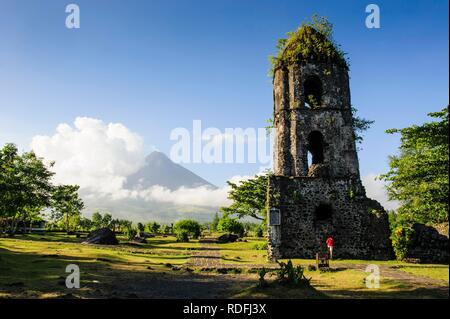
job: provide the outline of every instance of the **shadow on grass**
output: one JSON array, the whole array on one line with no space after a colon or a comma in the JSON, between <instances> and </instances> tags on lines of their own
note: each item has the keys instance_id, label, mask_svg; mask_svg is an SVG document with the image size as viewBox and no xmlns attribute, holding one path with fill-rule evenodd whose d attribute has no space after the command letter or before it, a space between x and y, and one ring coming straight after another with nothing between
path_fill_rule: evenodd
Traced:
<instances>
[{"instance_id":1,"label":"shadow on grass","mask_svg":"<svg viewBox=\"0 0 450 319\"><path fill-rule=\"evenodd\" d=\"M341 289L336 289L332 286L320 283L316 283L314 286L327 295L332 298L361 299L420 299L440 299L444 298L447 299L449 295L448 287L420 287L414 286L406 282L402 282L391 279L382 279L381 288L374 288L370 289L365 287L354 289L349 288Z\"/></svg>"},{"instance_id":2,"label":"shadow on grass","mask_svg":"<svg viewBox=\"0 0 450 319\"><path fill-rule=\"evenodd\" d=\"M102 261L98 258L80 257L58 254L46 254L11 251L0 247L0 296L16 298L29 298L52 297L63 298L67 297L86 298L212 298L227 297L232 290L253 284L256 281L246 278L238 278L205 274L194 274L187 271L176 271L160 268L151 271L144 267L155 263L131 263L112 260L110 255ZM68 289L65 285L66 274L65 269L68 264L75 264L79 266L81 273L80 279L81 289ZM122 266L133 267L132 269L122 268Z\"/></svg>"},{"instance_id":3,"label":"shadow on grass","mask_svg":"<svg viewBox=\"0 0 450 319\"><path fill-rule=\"evenodd\" d=\"M289 286L280 284L276 282L272 282L266 287L262 288L258 286L253 286L249 288L243 290L237 294L232 297L237 298L260 298L283 299L325 299L330 298L326 294L316 289L312 286L294 287Z\"/></svg>"},{"instance_id":4,"label":"shadow on grass","mask_svg":"<svg viewBox=\"0 0 450 319\"><path fill-rule=\"evenodd\" d=\"M327 290L323 292L333 298L360 299L428 299L448 299L448 287L446 293L444 288L433 288L419 287L405 290L398 290L394 291L388 290L379 290L373 289L369 291L365 290Z\"/></svg>"},{"instance_id":5,"label":"shadow on grass","mask_svg":"<svg viewBox=\"0 0 450 319\"><path fill-rule=\"evenodd\" d=\"M82 241L86 239L87 238L76 238L76 235L68 235L64 233L29 233L25 234L16 234L10 237L4 237L2 238L25 240L43 242L41 241L52 242L76 243L81 243Z\"/></svg>"}]
</instances>

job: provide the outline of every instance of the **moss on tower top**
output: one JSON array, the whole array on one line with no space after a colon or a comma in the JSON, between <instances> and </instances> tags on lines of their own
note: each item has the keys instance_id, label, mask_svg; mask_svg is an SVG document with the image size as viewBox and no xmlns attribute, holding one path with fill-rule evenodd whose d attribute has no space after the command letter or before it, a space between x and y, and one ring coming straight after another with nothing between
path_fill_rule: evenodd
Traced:
<instances>
[{"instance_id":1,"label":"moss on tower top","mask_svg":"<svg viewBox=\"0 0 450 319\"><path fill-rule=\"evenodd\" d=\"M341 50L339 45L334 42L332 35L332 24L324 17L318 18L315 14L312 18L312 22L304 23L295 31L287 33L287 38L279 39L276 46L278 51L276 56L270 56L272 67L271 74L276 69L294 63L306 63L311 61L326 62L331 61L348 69L348 61L346 60L345 53Z\"/></svg>"}]
</instances>

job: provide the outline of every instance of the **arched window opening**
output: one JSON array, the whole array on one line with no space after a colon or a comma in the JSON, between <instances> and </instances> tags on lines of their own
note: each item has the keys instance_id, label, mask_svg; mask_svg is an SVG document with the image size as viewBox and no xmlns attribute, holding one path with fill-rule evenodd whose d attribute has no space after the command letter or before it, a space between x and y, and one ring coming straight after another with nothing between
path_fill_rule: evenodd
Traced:
<instances>
[{"instance_id":1,"label":"arched window opening","mask_svg":"<svg viewBox=\"0 0 450 319\"><path fill-rule=\"evenodd\" d=\"M324 162L324 142L323 135L318 131L312 131L308 136L308 148L307 146L308 154L308 167L309 167L313 164L320 164Z\"/></svg>"},{"instance_id":2,"label":"arched window opening","mask_svg":"<svg viewBox=\"0 0 450 319\"><path fill-rule=\"evenodd\" d=\"M306 79L306 80L303 85L303 89L305 100L305 106L311 108L315 108L320 106L322 102L322 96L323 92L321 80L316 76L311 76Z\"/></svg>"},{"instance_id":3,"label":"arched window opening","mask_svg":"<svg viewBox=\"0 0 450 319\"><path fill-rule=\"evenodd\" d=\"M316 208L315 213L315 220L318 221L326 221L331 219L332 217L333 212L331 206L328 204L321 204Z\"/></svg>"}]
</instances>

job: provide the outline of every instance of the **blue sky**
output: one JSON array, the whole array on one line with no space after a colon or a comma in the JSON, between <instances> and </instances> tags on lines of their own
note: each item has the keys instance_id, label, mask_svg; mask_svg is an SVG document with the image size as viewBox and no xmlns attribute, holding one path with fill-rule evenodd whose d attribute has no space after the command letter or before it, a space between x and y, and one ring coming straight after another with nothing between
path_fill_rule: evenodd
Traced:
<instances>
[{"instance_id":1,"label":"blue sky","mask_svg":"<svg viewBox=\"0 0 450 319\"><path fill-rule=\"evenodd\" d=\"M82 28L71 31L65 27L65 7L69 1L0 1L0 143L15 142L23 149L27 149L32 137L38 134L52 135L59 123L72 123L77 116L97 118L107 122L119 122L143 137L148 151L154 147L168 154L174 142L169 139L170 131L177 127L192 128L192 120L201 119L204 127L212 126L222 130L228 127L263 127L272 112L272 84L268 75L268 55L273 54L276 40L316 13L328 17L335 27L333 36L347 53L350 61L352 103L362 116L376 121L366 136L359 156L362 175L387 171L387 156L395 153L398 146L398 137L384 134L387 128L407 126L425 121L427 112L439 110L448 104L448 1L255 1L210 1L70 1L80 6ZM251 174L258 171L259 164L190 164L185 166L215 184L222 185L230 176ZM370 3L377 3L381 10L381 29L365 28L365 6Z\"/></svg>"}]
</instances>

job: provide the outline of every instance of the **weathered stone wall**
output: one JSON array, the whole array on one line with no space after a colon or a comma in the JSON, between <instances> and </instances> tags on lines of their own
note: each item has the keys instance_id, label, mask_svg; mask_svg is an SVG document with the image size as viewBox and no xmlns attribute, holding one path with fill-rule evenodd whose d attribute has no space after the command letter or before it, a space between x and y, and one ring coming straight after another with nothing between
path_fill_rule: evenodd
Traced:
<instances>
[{"instance_id":1,"label":"weathered stone wall","mask_svg":"<svg viewBox=\"0 0 450 319\"><path fill-rule=\"evenodd\" d=\"M413 225L413 238L406 255L406 258L419 260L422 263L449 263L449 240L448 235L440 234L436 228L417 223Z\"/></svg>"},{"instance_id":2,"label":"weathered stone wall","mask_svg":"<svg viewBox=\"0 0 450 319\"><path fill-rule=\"evenodd\" d=\"M274 153L274 171L275 175L294 176L306 176L308 172L307 153L307 136L314 131L318 131L323 134L326 142L325 147L325 158L332 177L339 177L360 174L352 124L352 116L350 102L350 93L348 83L348 76L346 70L333 64L315 64L299 65L295 64L285 69L278 69L275 73L273 85L274 89L274 124L275 130ZM315 76L321 79L323 93L320 107L312 109L305 106L305 95L303 91L303 83L309 76Z\"/></svg>"},{"instance_id":3,"label":"weathered stone wall","mask_svg":"<svg viewBox=\"0 0 450 319\"><path fill-rule=\"evenodd\" d=\"M281 226L269 226L269 255L270 259L283 258L314 258L316 253L327 250L325 243L327 236L332 235L335 240L335 249L334 256L338 258L388 259L393 257L387 216L379 203L366 198L364 188L358 180L344 179L327 179L311 177L294 177L272 176L269 179L269 207L281 209ZM331 218L327 220L318 220L315 212L317 207L324 204L330 205L332 211Z\"/></svg>"}]
</instances>

